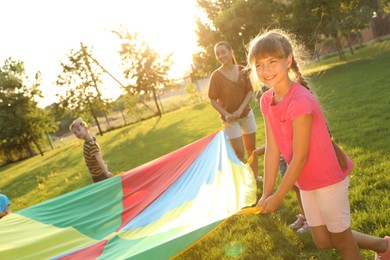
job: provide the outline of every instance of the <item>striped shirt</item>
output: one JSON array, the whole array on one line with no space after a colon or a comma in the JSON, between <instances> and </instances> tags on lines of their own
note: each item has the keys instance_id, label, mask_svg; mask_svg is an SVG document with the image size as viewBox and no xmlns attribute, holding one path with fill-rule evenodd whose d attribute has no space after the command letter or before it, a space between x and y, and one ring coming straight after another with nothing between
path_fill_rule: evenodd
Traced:
<instances>
[{"instance_id":1,"label":"striped shirt","mask_svg":"<svg viewBox=\"0 0 390 260\"><path fill-rule=\"evenodd\" d=\"M96 154L100 153L100 148L97 142L95 137L92 138L94 139L87 141L84 142L84 156L85 162L92 176L98 176L103 174L105 176L104 170L101 168L98 162L95 157Z\"/></svg>"}]
</instances>

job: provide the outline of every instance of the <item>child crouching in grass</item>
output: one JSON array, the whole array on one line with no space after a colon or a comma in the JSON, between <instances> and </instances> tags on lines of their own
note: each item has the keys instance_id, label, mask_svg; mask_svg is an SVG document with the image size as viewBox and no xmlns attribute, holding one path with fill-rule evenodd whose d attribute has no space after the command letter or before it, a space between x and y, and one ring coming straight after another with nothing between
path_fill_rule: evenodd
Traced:
<instances>
[{"instance_id":1,"label":"child crouching in grass","mask_svg":"<svg viewBox=\"0 0 390 260\"><path fill-rule=\"evenodd\" d=\"M85 162L87 166L92 177L93 182L98 182L104 180L113 176L112 172L109 172L108 168L103 159L100 150L100 148L96 140L96 138L91 135L89 129L87 125L81 118L77 118L77 119L73 121L69 128L72 132L77 138L85 140L83 148Z\"/></svg>"}]
</instances>

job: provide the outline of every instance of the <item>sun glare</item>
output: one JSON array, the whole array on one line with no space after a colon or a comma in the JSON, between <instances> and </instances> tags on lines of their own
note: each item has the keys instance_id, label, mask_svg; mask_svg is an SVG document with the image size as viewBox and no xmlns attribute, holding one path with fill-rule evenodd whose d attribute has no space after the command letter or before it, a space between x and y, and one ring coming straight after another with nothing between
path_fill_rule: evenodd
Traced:
<instances>
[{"instance_id":1,"label":"sun glare","mask_svg":"<svg viewBox=\"0 0 390 260\"><path fill-rule=\"evenodd\" d=\"M26 71L33 79L33 74L39 70L42 74L43 82L41 88L46 98L39 103L42 107L56 101L55 94L60 91L55 85L57 75L61 73L60 62L66 62L66 58L71 49L76 49L80 47L80 42L93 48L93 52L100 64L119 80L123 81L118 53L119 47L118 37L109 31L117 29L122 25L131 32L138 32L141 39L163 56L173 53L172 57L174 64L169 74L173 78L180 78L191 68L192 56L197 50L195 17L198 13L195 0L126 0L117 0L105 1L101 0L63 1L38 0L34 1L24 0L4 1L0 18L0 23L8 25L0 27L0 32L3 38L9 40L1 42L0 55L1 65L9 57L25 62ZM106 74L104 92L115 98L120 94L119 84ZM13 17L18 12L18 18Z\"/></svg>"}]
</instances>

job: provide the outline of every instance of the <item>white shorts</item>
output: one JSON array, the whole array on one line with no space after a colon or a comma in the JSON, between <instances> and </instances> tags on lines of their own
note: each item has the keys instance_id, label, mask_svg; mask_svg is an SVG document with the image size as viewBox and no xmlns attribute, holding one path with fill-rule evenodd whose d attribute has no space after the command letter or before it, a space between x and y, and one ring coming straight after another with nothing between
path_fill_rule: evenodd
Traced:
<instances>
[{"instance_id":1,"label":"white shorts","mask_svg":"<svg viewBox=\"0 0 390 260\"><path fill-rule=\"evenodd\" d=\"M240 118L228 124L225 128L226 135L227 135L229 139L233 139L241 137L243 135L252 134L250 133L255 133L257 129L257 126L254 115L252 109L245 118Z\"/></svg>"},{"instance_id":2,"label":"white shorts","mask_svg":"<svg viewBox=\"0 0 390 260\"><path fill-rule=\"evenodd\" d=\"M301 198L304 210L305 216L310 227L315 227L325 225L330 233L339 233L344 231L349 228L351 224L350 211L350 207L348 197L349 179L347 176L345 179L335 184L311 191L306 191L300 190Z\"/></svg>"}]
</instances>

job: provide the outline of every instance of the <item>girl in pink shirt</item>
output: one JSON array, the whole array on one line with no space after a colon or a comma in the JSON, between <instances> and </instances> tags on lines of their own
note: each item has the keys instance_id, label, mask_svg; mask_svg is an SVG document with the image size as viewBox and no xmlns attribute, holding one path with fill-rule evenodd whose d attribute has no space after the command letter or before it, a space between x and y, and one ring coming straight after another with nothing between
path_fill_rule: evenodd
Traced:
<instances>
[{"instance_id":1,"label":"girl in pink shirt","mask_svg":"<svg viewBox=\"0 0 390 260\"><path fill-rule=\"evenodd\" d=\"M248 53L248 63L252 66L257 78L270 88L262 97L260 103L266 129L266 146L264 167L263 193L257 205L263 209L263 213L271 213L277 209L290 189L295 185L299 187L304 210L314 242L320 249L327 249L334 248L340 251L343 259L361 259L359 248L373 250L378 259L390 260L390 237L380 238L367 235L351 230L350 211L348 198L349 174L353 167L353 163L347 156L347 169L343 171L338 162L321 108L316 99L309 90L308 85L299 70L293 47L294 41L284 31L274 30L258 36L250 43ZM280 153L284 158L289 166L275 193L274 189L278 168ZM289 76L289 71L294 73L296 82L292 81Z\"/></svg>"}]
</instances>

